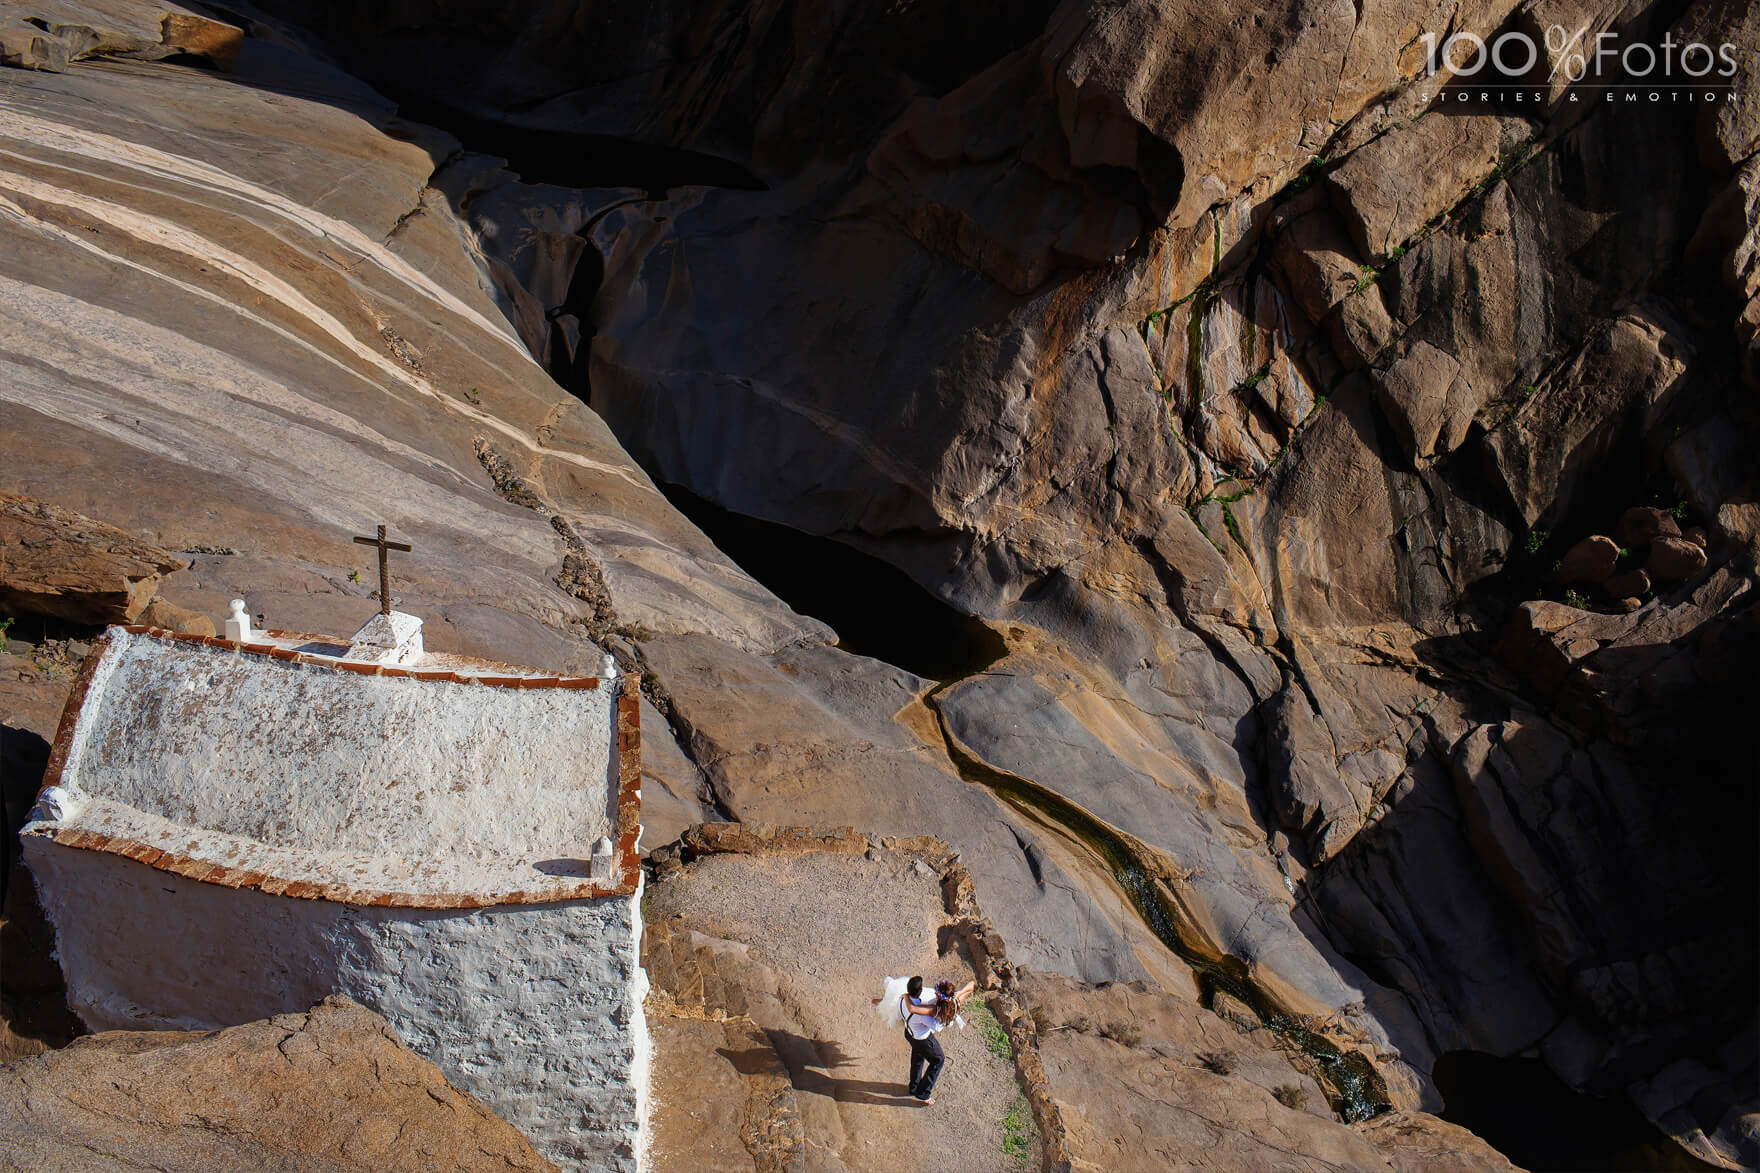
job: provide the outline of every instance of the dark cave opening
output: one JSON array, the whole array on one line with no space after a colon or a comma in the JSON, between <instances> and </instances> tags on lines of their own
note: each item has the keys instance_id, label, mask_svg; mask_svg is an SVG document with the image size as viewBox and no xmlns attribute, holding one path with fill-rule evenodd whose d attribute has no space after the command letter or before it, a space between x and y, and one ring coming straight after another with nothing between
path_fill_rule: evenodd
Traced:
<instances>
[{"instance_id":1,"label":"dark cave opening","mask_svg":"<svg viewBox=\"0 0 1760 1173\"><path fill-rule=\"evenodd\" d=\"M1441 1118L1471 1130L1516 1164L1539 1173L1608 1173L1631 1170L1716 1170L1674 1143L1624 1098L1603 1098L1572 1090L1540 1059L1502 1058L1480 1052L1455 1050L1439 1057L1431 1074L1445 1101Z\"/></svg>"},{"instance_id":2,"label":"dark cave opening","mask_svg":"<svg viewBox=\"0 0 1760 1173\"><path fill-rule=\"evenodd\" d=\"M580 188L632 187L644 189L652 199L664 198L668 189L686 186L707 186L756 191L767 190L767 184L739 163L706 153L610 135L525 126L469 113L449 105L411 94L389 91L386 95L396 101L400 118L442 129L459 140L465 150L502 158L524 183Z\"/></svg>"},{"instance_id":3,"label":"dark cave opening","mask_svg":"<svg viewBox=\"0 0 1760 1173\"><path fill-rule=\"evenodd\" d=\"M893 565L840 542L728 511L677 485L661 485L670 503L700 528L723 553L798 612L826 622L839 634L839 649L878 659L932 680L945 681L979 672L1007 653L1003 637L984 622L942 602Z\"/></svg>"}]
</instances>

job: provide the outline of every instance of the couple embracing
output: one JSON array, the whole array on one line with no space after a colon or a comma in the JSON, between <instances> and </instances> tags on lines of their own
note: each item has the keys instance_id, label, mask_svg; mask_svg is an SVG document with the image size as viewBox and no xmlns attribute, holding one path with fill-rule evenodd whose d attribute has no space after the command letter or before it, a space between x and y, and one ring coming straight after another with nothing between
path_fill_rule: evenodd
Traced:
<instances>
[{"instance_id":1,"label":"couple embracing","mask_svg":"<svg viewBox=\"0 0 1760 1173\"><path fill-rule=\"evenodd\" d=\"M933 990L925 991L921 976L906 979L887 978L885 995L873 1001L882 1016L902 1022L910 1048L910 1067L907 1093L926 1105L933 1105L932 1090L945 1063L944 1052L936 1035L952 1022L960 1021L958 1011L975 990L975 981L956 991L951 981L939 980Z\"/></svg>"}]
</instances>

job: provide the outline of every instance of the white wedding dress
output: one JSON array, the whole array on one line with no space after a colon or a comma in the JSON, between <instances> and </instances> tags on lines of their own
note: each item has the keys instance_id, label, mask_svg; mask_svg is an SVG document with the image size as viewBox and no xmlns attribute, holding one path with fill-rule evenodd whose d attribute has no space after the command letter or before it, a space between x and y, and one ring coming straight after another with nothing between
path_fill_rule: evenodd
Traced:
<instances>
[{"instance_id":1,"label":"white wedding dress","mask_svg":"<svg viewBox=\"0 0 1760 1173\"><path fill-rule=\"evenodd\" d=\"M905 997L909 978L887 976L884 980L884 988L875 1009L883 1021L890 1023L904 1023L906 1016L902 1004ZM931 1005L939 998L934 989L925 990L919 1005ZM963 1015L955 1014L954 1023L962 1029L967 1025ZM940 1024L935 1029L940 1030Z\"/></svg>"}]
</instances>

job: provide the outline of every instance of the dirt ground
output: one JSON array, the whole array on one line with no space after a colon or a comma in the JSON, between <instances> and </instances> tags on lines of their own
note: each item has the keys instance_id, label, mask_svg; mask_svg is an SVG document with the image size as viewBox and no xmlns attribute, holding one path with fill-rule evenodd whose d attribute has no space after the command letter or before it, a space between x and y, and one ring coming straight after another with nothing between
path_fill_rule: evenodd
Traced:
<instances>
[{"instance_id":1,"label":"dirt ground","mask_svg":"<svg viewBox=\"0 0 1760 1173\"><path fill-rule=\"evenodd\" d=\"M941 1033L948 1061L929 1107L906 1096L908 1049L901 1026L884 1023L871 1005L888 974L970 981L972 968L954 945L935 872L907 857L881 852L878 858L824 853L792 857L712 856L696 861L684 874L653 884L646 900L649 921L750 945L747 984L757 988L775 980L775 998L753 995L751 1012L786 1062L804 1133L807 1169L883 1173L920 1169L1013 1173L1038 1166L1037 1138L1027 1122L1025 1152L1005 1154L1003 1118L1013 1108L1023 1118L1011 1059L991 1053L977 1024ZM731 1151L726 1139L741 1126L728 1072L741 1058L724 1047L710 1057L702 1029L649 1014L656 1038L654 1157L656 1170L752 1169L752 1159Z\"/></svg>"}]
</instances>

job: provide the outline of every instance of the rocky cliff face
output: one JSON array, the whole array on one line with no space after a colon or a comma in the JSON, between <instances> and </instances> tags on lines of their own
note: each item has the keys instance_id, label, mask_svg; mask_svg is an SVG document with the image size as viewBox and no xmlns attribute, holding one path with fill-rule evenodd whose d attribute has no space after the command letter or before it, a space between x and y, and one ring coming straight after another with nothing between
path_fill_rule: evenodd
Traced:
<instances>
[{"instance_id":1,"label":"rocky cliff face","mask_svg":"<svg viewBox=\"0 0 1760 1173\"><path fill-rule=\"evenodd\" d=\"M1392 1103L1439 1109L1433 1066L1451 1052L1540 1056L1571 1086L1630 1099L1705 1160L1752 1163L1755 773L1732 729L1753 698L1760 297L1755 257L1760 17L1740 3L1431 1L1354 8L1286 0L1238 12L1200 2L916 7L558 5L510 19L498 5L454 0L415 20L355 5L263 5L226 76L115 59L5 75L0 270L16 312L0 325L9 489L87 513L188 559L159 590L205 611L241 590L277 625L344 630L367 599L347 537L380 519L414 538L403 603L429 616L430 645L550 664L597 656L594 640L648 669L657 746L651 836L705 814L941 834L961 851L1020 962L1081 980L1188 981L1188 966L1217 965L1375 1066ZM721 555L654 484L865 551L1003 636L1001 656L938 681L845 650ZM1618 102L1558 83L1548 26L1731 44L1739 67L1717 102ZM1546 49L1520 105L1425 69L1422 33L1528 31ZM1577 583L1563 564L1594 534L1613 545L1606 575ZM753 570L784 595L817 572L812 558ZM1657 507L1678 533L1616 534L1631 506Z\"/></svg>"}]
</instances>

